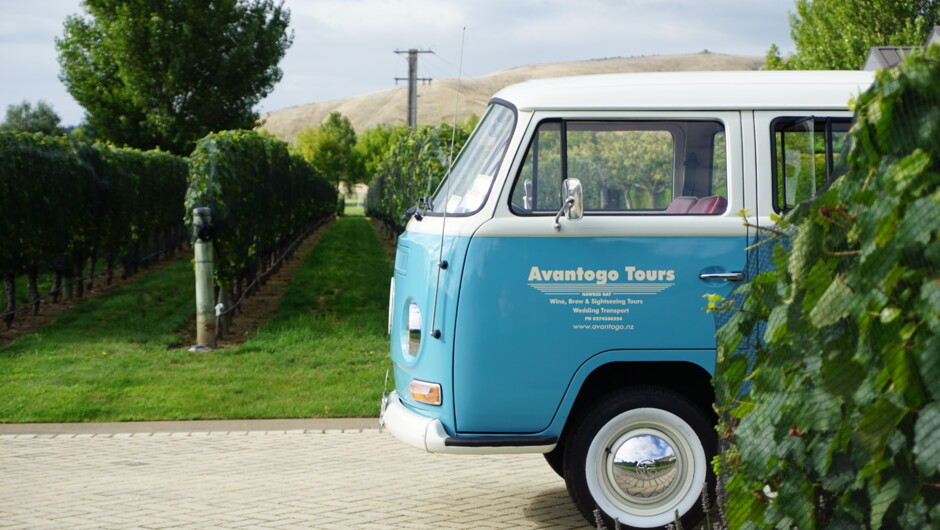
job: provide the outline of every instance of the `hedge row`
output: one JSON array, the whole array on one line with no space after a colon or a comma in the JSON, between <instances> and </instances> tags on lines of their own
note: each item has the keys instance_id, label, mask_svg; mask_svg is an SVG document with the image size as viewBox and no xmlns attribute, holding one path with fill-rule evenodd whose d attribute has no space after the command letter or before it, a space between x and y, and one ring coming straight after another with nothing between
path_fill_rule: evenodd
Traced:
<instances>
[{"instance_id":1,"label":"hedge row","mask_svg":"<svg viewBox=\"0 0 940 530\"><path fill-rule=\"evenodd\" d=\"M107 259L109 272L118 259L125 267L125 271L133 271L144 254L152 248L178 239L182 229L181 202L186 185L187 167L185 160L163 152L147 152L71 142L67 138L16 132L2 132L0 137L0 271L7 286L7 312L12 311L16 302L14 277L25 275L29 278L30 299L38 300L37 275L47 273L55 274L57 288L63 278L78 278L99 258ZM4 319L9 325L14 315L6 313ZM78 282L79 295L83 284Z\"/></svg>"},{"instance_id":2,"label":"hedge row","mask_svg":"<svg viewBox=\"0 0 940 530\"><path fill-rule=\"evenodd\" d=\"M192 222L192 210L198 207L211 207L217 284L228 291L254 278L270 264L299 235L319 220L332 215L336 208L337 192L333 186L298 155L290 153L285 143L253 131L236 130L212 134L201 140L190 157L190 177L185 199L186 214Z\"/></svg>"}]
</instances>

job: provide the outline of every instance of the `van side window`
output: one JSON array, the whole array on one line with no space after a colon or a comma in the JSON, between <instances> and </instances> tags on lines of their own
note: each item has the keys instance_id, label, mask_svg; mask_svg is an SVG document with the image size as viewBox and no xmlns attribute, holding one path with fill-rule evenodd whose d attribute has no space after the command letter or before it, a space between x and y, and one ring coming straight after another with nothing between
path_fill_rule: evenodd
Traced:
<instances>
[{"instance_id":1,"label":"van side window","mask_svg":"<svg viewBox=\"0 0 940 530\"><path fill-rule=\"evenodd\" d=\"M561 144L561 122L543 122L535 133L527 152L521 172L517 180L518 185L513 194L513 206L518 202L521 210L531 212L543 209L550 209L561 203L562 188L559 184L562 179L560 148Z\"/></svg>"},{"instance_id":2,"label":"van side window","mask_svg":"<svg viewBox=\"0 0 940 530\"><path fill-rule=\"evenodd\" d=\"M790 210L797 204L818 194L842 173L840 169L847 136L851 123L850 118L830 118L809 116L779 118L773 121L774 161L774 207L777 212L784 212Z\"/></svg>"},{"instance_id":3,"label":"van side window","mask_svg":"<svg viewBox=\"0 0 940 530\"><path fill-rule=\"evenodd\" d=\"M567 178L577 178L582 182L585 212L599 214L721 214L727 209L727 170L724 128L720 122L708 121L569 121L554 120L541 122L531 140L511 194L511 210L518 215L554 215L561 206L562 181Z\"/></svg>"}]
</instances>

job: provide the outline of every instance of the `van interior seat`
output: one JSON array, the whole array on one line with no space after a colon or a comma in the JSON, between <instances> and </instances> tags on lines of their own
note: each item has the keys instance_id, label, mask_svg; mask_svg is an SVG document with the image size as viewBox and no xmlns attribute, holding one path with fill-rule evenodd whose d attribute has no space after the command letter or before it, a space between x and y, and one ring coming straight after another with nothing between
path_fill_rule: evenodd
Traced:
<instances>
[{"instance_id":1,"label":"van interior seat","mask_svg":"<svg viewBox=\"0 0 940 530\"><path fill-rule=\"evenodd\" d=\"M671 214L681 214L688 213L691 208L698 202L698 198L690 196L679 196L674 199L667 207L664 211L664 213Z\"/></svg>"},{"instance_id":2,"label":"van interior seat","mask_svg":"<svg viewBox=\"0 0 940 530\"><path fill-rule=\"evenodd\" d=\"M714 214L723 213L727 208L727 199L719 196L709 196L697 200L695 204L690 207L687 213L692 214Z\"/></svg>"}]
</instances>

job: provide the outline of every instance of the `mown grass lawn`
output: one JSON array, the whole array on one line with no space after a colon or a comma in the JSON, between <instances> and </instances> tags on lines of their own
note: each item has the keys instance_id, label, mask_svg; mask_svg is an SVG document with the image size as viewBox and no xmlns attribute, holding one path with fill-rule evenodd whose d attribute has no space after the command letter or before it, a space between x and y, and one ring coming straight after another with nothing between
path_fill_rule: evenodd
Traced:
<instances>
[{"instance_id":1,"label":"mown grass lawn","mask_svg":"<svg viewBox=\"0 0 940 530\"><path fill-rule=\"evenodd\" d=\"M392 267L366 218L347 216L330 225L286 291L277 316L244 343L206 353L190 353L181 332L194 309L192 265L185 258L154 272L144 273L133 284L86 301L52 323L0 348L0 422L59 422L255 418L360 417L377 415L388 360L386 330L388 281Z\"/></svg>"}]
</instances>

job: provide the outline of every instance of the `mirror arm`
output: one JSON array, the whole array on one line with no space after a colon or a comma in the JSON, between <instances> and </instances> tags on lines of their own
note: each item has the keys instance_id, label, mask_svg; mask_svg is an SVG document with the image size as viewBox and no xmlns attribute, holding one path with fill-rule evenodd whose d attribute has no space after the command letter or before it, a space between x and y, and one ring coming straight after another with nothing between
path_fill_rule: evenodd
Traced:
<instances>
[{"instance_id":1,"label":"mirror arm","mask_svg":"<svg viewBox=\"0 0 940 530\"><path fill-rule=\"evenodd\" d=\"M575 201L575 197L569 196L565 201L558 213L556 215L553 226L555 231L560 231L561 227L560 221L560 217L565 214L571 207Z\"/></svg>"}]
</instances>

